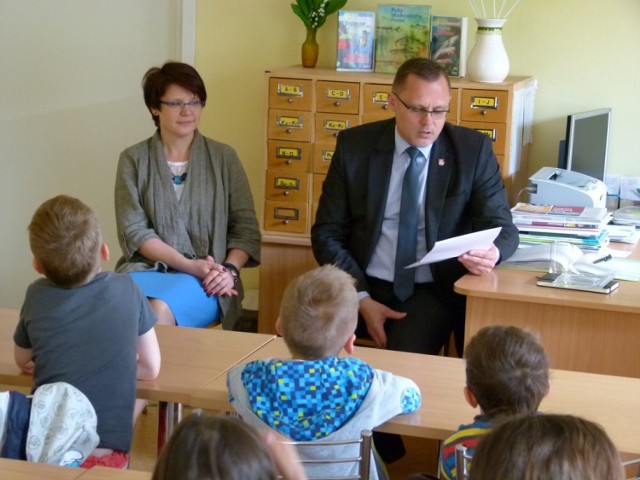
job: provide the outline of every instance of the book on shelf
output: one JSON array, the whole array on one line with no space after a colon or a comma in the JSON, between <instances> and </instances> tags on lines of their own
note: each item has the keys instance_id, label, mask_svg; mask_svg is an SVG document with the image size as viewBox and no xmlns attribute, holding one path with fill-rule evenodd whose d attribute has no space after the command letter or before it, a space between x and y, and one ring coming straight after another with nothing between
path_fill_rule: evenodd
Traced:
<instances>
[{"instance_id":1,"label":"book on shelf","mask_svg":"<svg viewBox=\"0 0 640 480\"><path fill-rule=\"evenodd\" d=\"M447 70L448 76L463 77L466 72L467 23L468 23L467 17L443 16L433 15L431 21L430 58L443 65Z\"/></svg>"},{"instance_id":2,"label":"book on shelf","mask_svg":"<svg viewBox=\"0 0 640 480\"><path fill-rule=\"evenodd\" d=\"M377 11L376 44L375 51L375 71L381 73L395 73L399 67L405 60L416 57L428 57L431 34L431 5L411 5L379 4Z\"/></svg>"},{"instance_id":3,"label":"book on shelf","mask_svg":"<svg viewBox=\"0 0 640 480\"><path fill-rule=\"evenodd\" d=\"M336 69L339 71L373 71L374 63L375 12L366 11L350 11L338 10L338 29Z\"/></svg>"}]
</instances>

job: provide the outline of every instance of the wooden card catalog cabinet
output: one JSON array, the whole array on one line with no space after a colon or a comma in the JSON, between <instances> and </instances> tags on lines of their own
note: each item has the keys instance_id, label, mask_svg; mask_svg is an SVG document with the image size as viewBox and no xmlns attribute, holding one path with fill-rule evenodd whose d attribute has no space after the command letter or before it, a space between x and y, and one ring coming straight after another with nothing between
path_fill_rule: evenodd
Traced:
<instances>
[{"instance_id":1,"label":"wooden card catalog cabinet","mask_svg":"<svg viewBox=\"0 0 640 480\"><path fill-rule=\"evenodd\" d=\"M388 105L393 75L357 72L339 72L332 69L289 67L266 72L265 185L260 300L259 332L275 333L273 326L279 310L279 300L285 287L294 277L315 265L309 239L323 183L335 151L336 140L341 130L365 123L390 118L394 115ZM491 84L471 82L458 78L451 78L451 101L447 122L476 129L491 138L511 204L515 203L518 191L526 186L528 178L527 157L531 140L531 125L525 123L532 120L536 81L533 77L509 77L503 83Z\"/></svg>"}]
</instances>

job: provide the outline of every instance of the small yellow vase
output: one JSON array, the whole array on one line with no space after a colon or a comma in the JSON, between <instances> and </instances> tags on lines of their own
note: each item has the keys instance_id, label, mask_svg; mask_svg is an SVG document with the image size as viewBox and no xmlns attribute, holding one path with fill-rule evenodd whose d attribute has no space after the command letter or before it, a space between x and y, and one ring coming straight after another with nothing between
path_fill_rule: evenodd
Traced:
<instances>
[{"instance_id":1,"label":"small yellow vase","mask_svg":"<svg viewBox=\"0 0 640 480\"><path fill-rule=\"evenodd\" d=\"M302 45L301 50L301 58L302 66L306 68L315 68L318 58L319 50L319 46L316 40L316 35L317 29L308 27L306 33L306 38Z\"/></svg>"}]
</instances>

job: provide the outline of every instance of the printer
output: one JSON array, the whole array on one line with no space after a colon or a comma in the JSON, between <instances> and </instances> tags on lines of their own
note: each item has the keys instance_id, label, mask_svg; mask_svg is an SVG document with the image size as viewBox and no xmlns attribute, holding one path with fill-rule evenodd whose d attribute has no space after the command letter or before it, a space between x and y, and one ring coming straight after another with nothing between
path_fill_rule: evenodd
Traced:
<instances>
[{"instance_id":1,"label":"printer","mask_svg":"<svg viewBox=\"0 0 640 480\"><path fill-rule=\"evenodd\" d=\"M578 172L552 167L544 167L529 178L528 190L530 199L528 203L544 205L551 205L597 207L605 207L607 191L605 184L600 180Z\"/></svg>"}]
</instances>

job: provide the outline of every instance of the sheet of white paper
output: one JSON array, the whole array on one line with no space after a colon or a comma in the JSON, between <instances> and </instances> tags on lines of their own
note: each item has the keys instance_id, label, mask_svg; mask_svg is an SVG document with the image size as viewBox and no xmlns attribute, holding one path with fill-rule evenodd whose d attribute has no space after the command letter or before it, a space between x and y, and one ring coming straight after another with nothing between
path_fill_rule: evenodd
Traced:
<instances>
[{"instance_id":1,"label":"sheet of white paper","mask_svg":"<svg viewBox=\"0 0 640 480\"><path fill-rule=\"evenodd\" d=\"M489 248L501 230L501 226L495 228L471 233L436 242L432 250L419 261L404 268L411 268L456 257L470 250L484 250Z\"/></svg>"}]
</instances>

